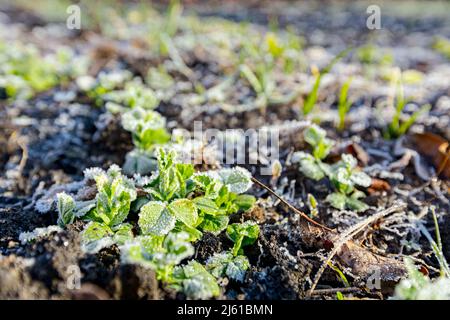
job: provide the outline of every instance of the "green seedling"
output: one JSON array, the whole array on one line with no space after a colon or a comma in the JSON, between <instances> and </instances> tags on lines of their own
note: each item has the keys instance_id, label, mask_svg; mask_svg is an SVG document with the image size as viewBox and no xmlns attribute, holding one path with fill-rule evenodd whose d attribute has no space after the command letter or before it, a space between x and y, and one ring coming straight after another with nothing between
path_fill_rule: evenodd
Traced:
<instances>
[{"instance_id":1,"label":"green seedling","mask_svg":"<svg viewBox=\"0 0 450 320\"><path fill-rule=\"evenodd\" d=\"M192 245L189 241L189 234L182 232L177 233L171 232L166 237L149 235L145 236L139 236L120 247L121 253L121 260L125 263L138 264L155 270L157 279L169 284L175 283L176 281L173 276L174 268L184 260L194 254L194 249Z\"/></svg>"},{"instance_id":2,"label":"green seedling","mask_svg":"<svg viewBox=\"0 0 450 320\"><path fill-rule=\"evenodd\" d=\"M432 237L427 229L423 224L419 223L419 227L422 232L430 243L432 249L438 261L440 268L440 277L432 281L430 278L419 271L410 258L405 258L405 263L408 273L408 278L403 280L396 286L395 291L394 299L407 300L446 300L450 299L450 270L449 265L443 253L441 237L437 218L434 207L431 207L431 211L434 223L436 242Z\"/></svg>"},{"instance_id":3,"label":"green seedling","mask_svg":"<svg viewBox=\"0 0 450 320\"><path fill-rule=\"evenodd\" d=\"M0 87L6 94L7 98L18 99L29 99L37 93L48 90L60 83L65 83L69 80L87 72L87 58L80 56L76 57L78 64L69 63L75 58L75 54L69 47L61 47L54 53L49 54L45 56L40 53L37 47L31 44L25 45L17 42L11 43L0 41Z\"/></svg>"},{"instance_id":4,"label":"green seedling","mask_svg":"<svg viewBox=\"0 0 450 320\"><path fill-rule=\"evenodd\" d=\"M229 215L250 209L255 201L255 197L244 194L252 185L250 173L242 168L227 168L215 171L195 173L193 165L180 163L176 151L160 149L156 151L158 170L149 177L137 175L132 179L125 177L117 166L113 165L107 171L97 168L92 168L85 171L85 180L89 186L94 182L97 190L95 199L87 201L80 201L65 193L59 193L57 197L58 223L63 227L80 218L87 222L81 234L81 246L86 253L94 254L114 244L118 245L121 251L121 258L124 263L138 264L155 270L158 279L178 290L182 290L189 298L210 298L220 294L216 278L227 277L236 281L243 281L245 273L249 266L247 258L243 256L235 256L241 251L241 246L248 245L254 242L258 235L258 226L251 222L231 225L228 231L230 238L235 240L234 255L229 252L211 257L206 268L194 260L181 267L181 262L191 256L195 252L191 243L199 240L204 232L219 233L228 227ZM130 212L138 213L137 226L127 221Z\"/></svg>"},{"instance_id":5,"label":"green seedling","mask_svg":"<svg viewBox=\"0 0 450 320\"><path fill-rule=\"evenodd\" d=\"M303 115L307 115L311 113L313 109L316 104L318 96L318 92L322 78L325 75L330 72L334 65L348 54L352 48L347 48L339 53L337 56L332 59L332 61L316 74L315 82L311 91L308 95L305 101L302 109Z\"/></svg>"},{"instance_id":6,"label":"green seedling","mask_svg":"<svg viewBox=\"0 0 450 320\"><path fill-rule=\"evenodd\" d=\"M231 251L234 257L238 255L242 253L242 247L244 246L253 244L257 239L259 235L259 227L255 222L251 221L247 221L241 224L237 223L232 224L227 227L227 236L235 243Z\"/></svg>"},{"instance_id":7,"label":"green seedling","mask_svg":"<svg viewBox=\"0 0 450 320\"><path fill-rule=\"evenodd\" d=\"M365 211L368 207L365 203L359 200L366 195L364 193L356 189L356 186L367 187L371 186L371 179L368 175L361 171L356 170L357 161L351 154L342 154L342 160L332 166L332 169L330 175L330 180L337 191L327 196L326 200L334 207L341 210L345 208L357 211Z\"/></svg>"},{"instance_id":8,"label":"green seedling","mask_svg":"<svg viewBox=\"0 0 450 320\"><path fill-rule=\"evenodd\" d=\"M337 191L327 196L326 200L334 207L338 209L342 209L347 208L358 211L366 210L368 206L358 199L365 197L364 193L356 189L355 186L369 187L371 183L371 178L363 172L356 170L357 161L351 154L342 154L342 160L331 166L321 161L329 154L334 142L326 137L326 132L316 125L312 125L304 131L304 139L313 149L312 155L302 151L295 152L292 158L292 162L298 162L300 171L307 177L314 180L319 180L328 177L336 190ZM312 201L316 203L315 199L308 197L308 201Z\"/></svg>"},{"instance_id":9,"label":"green seedling","mask_svg":"<svg viewBox=\"0 0 450 320\"><path fill-rule=\"evenodd\" d=\"M326 137L326 132L316 125L312 125L305 130L303 135L305 140L313 149L311 154L300 151L295 153L292 159L293 162L299 162L299 170L307 177L314 180L319 180L329 175L330 168L328 164L321 161L326 158L334 144L334 142Z\"/></svg>"},{"instance_id":10,"label":"green seedling","mask_svg":"<svg viewBox=\"0 0 450 320\"><path fill-rule=\"evenodd\" d=\"M227 277L238 282L243 282L245 277L246 271L250 268L250 264L247 257L242 255L235 256L230 252L224 252L220 253L216 253L206 261L206 268L214 277L219 278Z\"/></svg>"},{"instance_id":11,"label":"green seedling","mask_svg":"<svg viewBox=\"0 0 450 320\"><path fill-rule=\"evenodd\" d=\"M357 49L356 53L358 58L360 62L366 65L389 65L393 63L393 58L392 54L388 53L384 53L376 48L373 44L368 44Z\"/></svg>"},{"instance_id":12,"label":"green seedling","mask_svg":"<svg viewBox=\"0 0 450 320\"><path fill-rule=\"evenodd\" d=\"M126 160L124 166L124 171L128 174L138 173L139 174L147 174L156 168L156 161L154 156L154 152L156 148L169 142L171 136L166 129L166 122L165 118L155 111L144 109L140 107L136 107L122 115L122 125L124 129L131 132L133 143L136 148L126 155Z\"/></svg>"},{"instance_id":13,"label":"green seedling","mask_svg":"<svg viewBox=\"0 0 450 320\"><path fill-rule=\"evenodd\" d=\"M348 98L348 93L352 79L353 78L349 78L343 85L340 92L338 104L338 111L339 121L338 128L340 131L344 130L345 126L345 119L346 115L350 110L352 103Z\"/></svg>"},{"instance_id":14,"label":"green seedling","mask_svg":"<svg viewBox=\"0 0 450 320\"><path fill-rule=\"evenodd\" d=\"M412 126L419 116L427 112L431 109L431 105L427 104L423 106L418 110L413 113L410 117L403 121L401 121L403 114L403 110L407 104L410 100L404 97L404 92L402 82L402 75L400 74L394 82L396 89L396 101L395 112L393 117L384 134L385 138L390 139L398 138L406 133L411 126Z\"/></svg>"},{"instance_id":15,"label":"green seedling","mask_svg":"<svg viewBox=\"0 0 450 320\"><path fill-rule=\"evenodd\" d=\"M450 41L447 39L442 37L438 37L434 42L432 46L434 50L435 50L444 56L448 59L450 59Z\"/></svg>"},{"instance_id":16,"label":"green seedling","mask_svg":"<svg viewBox=\"0 0 450 320\"><path fill-rule=\"evenodd\" d=\"M131 202L135 200L137 194L133 182L121 174L120 168L114 165L106 171L96 168L85 171L85 179L95 181L96 187L98 192L94 200L90 202L75 202L73 198L63 193L58 194L58 200L59 224L63 226L73 222L75 218L82 218L89 222L82 233L82 247L86 252L95 253L103 248L115 243L121 244L127 239L133 236L130 224L123 222L127 217L130 210Z\"/></svg>"},{"instance_id":17,"label":"green seedling","mask_svg":"<svg viewBox=\"0 0 450 320\"><path fill-rule=\"evenodd\" d=\"M214 276L213 276L206 270L204 266L197 262L192 260L187 264L183 266L179 266L174 269L173 278L176 280L172 286L178 290L184 292L188 298L195 299L208 299L213 297L217 297L220 293L220 289Z\"/></svg>"}]
</instances>

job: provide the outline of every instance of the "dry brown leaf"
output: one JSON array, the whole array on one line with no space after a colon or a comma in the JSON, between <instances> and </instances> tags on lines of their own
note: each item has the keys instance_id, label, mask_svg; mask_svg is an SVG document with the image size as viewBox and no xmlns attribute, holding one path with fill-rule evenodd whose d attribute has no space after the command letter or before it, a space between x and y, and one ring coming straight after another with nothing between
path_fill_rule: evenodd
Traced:
<instances>
[{"instance_id":1,"label":"dry brown leaf","mask_svg":"<svg viewBox=\"0 0 450 320\"><path fill-rule=\"evenodd\" d=\"M386 181L381 179L373 178L372 177L372 182L370 187L367 189L370 195L371 194L372 194L384 191L388 191L391 189L390 184Z\"/></svg>"},{"instance_id":2,"label":"dry brown leaf","mask_svg":"<svg viewBox=\"0 0 450 320\"><path fill-rule=\"evenodd\" d=\"M443 178L450 179L450 153L449 142L443 138L435 134L427 132L429 133L417 134L411 135L410 140L413 148L419 152L420 154L429 159L434 166L439 176Z\"/></svg>"}]
</instances>

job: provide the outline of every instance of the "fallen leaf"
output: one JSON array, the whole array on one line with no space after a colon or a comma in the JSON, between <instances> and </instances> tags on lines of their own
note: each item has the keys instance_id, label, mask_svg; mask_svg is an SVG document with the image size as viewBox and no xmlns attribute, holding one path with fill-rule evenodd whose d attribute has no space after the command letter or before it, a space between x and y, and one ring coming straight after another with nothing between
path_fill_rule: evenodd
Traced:
<instances>
[{"instance_id":1,"label":"fallen leaf","mask_svg":"<svg viewBox=\"0 0 450 320\"><path fill-rule=\"evenodd\" d=\"M450 179L450 153L449 142L443 138L435 134L431 133L423 133L421 134L417 134L411 135L410 140L412 145L414 149L418 151L420 154L429 159L436 169L437 175L443 178Z\"/></svg>"},{"instance_id":2,"label":"fallen leaf","mask_svg":"<svg viewBox=\"0 0 450 320\"><path fill-rule=\"evenodd\" d=\"M381 179L373 178L372 179L372 183L368 190L369 193L372 194L383 191L388 191L391 189L390 184L386 181Z\"/></svg>"}]
</instances>

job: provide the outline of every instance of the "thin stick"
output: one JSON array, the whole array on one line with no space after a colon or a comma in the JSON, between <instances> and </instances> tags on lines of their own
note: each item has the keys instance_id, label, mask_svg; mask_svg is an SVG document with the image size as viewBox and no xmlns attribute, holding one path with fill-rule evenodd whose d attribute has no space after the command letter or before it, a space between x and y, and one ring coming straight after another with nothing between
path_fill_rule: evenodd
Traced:
<instances>
[{"instance_id":1,"label":"thin stick","mask_svg":"<svg viewBox=\"0 0 450 320\"><path fill-rule=\"evenodd\" d=\"M284 204L296 213L298 214L312 224L325 230L329 231L333 231L333 230L319 223L312 219L307 215L303 212L296 208L285 200L271 189L267 186L258 180L256 178L252 177L252 181L259 185L259 186L263 188L273 195Z\"/></svg>"},{"instance_id":2,"label":"thin stick","mask_svg":"<svg viewBox=\"0 0 450 320\"><path fill-rule=\"evenodd\" d=\"M313 294L314 290L318 283L324 271L328 264L341 248L344 244L351 240L354 236L367 226L371 224L381 218L389 214L405 208L407 206L404 204L397 204L387 209L382 210L362 221L347 229L341 236L338 242L334 244L334 248L330 252L324 262L319 269L314 279L314 281L308 294L310 296Z\"/></svg>"},{"instance_id":3,"label":"thin stick","mask_svg":"<svg viewBox=\"0 0 450 320\"><path fill-rule=\"evenodd\" d=\"M357 287L347 287L343 288L339 288L323 289L314 290L313 295L319 295L334 294L338 292L346 293L362 291L362 289Z\"/></svg>"}]
</instances>

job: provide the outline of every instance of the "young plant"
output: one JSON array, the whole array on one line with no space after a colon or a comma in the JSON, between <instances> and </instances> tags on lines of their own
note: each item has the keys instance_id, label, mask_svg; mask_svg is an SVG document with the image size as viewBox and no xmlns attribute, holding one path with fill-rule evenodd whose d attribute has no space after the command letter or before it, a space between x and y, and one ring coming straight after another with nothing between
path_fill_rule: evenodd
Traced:
<instances>
[{"instance_id":1,"label":"young plant","mask_svg":"<svg viewBox=\"0 0 450 320\"><path fill-rule=\"evenodd\" d=\"M243 250L242 247L244 246L253 244L257 239L259 235L259 226L254 222L249 220L243 223L236 223L232 224L227 227L227 235L234 243L231 253L235 256L242 254Z\"/></svg>"},{"instance_id":2,"label":"young plant","mask_svg":"<svg viewBox=\"0 0 450 320\"><path fill-rule=\"evenodd\" d=\"M405 264L408 271L408 278L403 280L396 286L394 299L407 300L450 300L450 268L442 250L442 242L437 219L434 207L431 207L431 211L434 223L436 242L432 237L427 229L420 222L419 227L422 232L430 243L432 249L438 261L441 270L439 278L433 281L419 271L410 258L405 259Z\"/></svg>"},{"instance_id":3,"label":"young plant","mask_svg":"<svg viewBox=\"0 0 450 320\"><path fill-rule=\"evenodd\" d=\"M408 273L408 278L403 280L396 286L395 291L394 299L401 300L450 300L450 278L446 277L440 277L433 281L418 270L410 258L405 259L405 261Z\"/></svg>"},{"instance_id":4,"label":"young plant","mask_svg":"<svg viewBox=\"0 0 450 320\"><path fill-rule=\"evenodd\" d=\"M404 92L402 82L402 76L400 73L395 81L394 79L394 84L396 87L396 101L395 112L393 117L384 134L385 138L392 139L397 138L405 134L408 130L414 123L420 115L427 112L431 109L431 105L427 104L423 106L418 110L413 113L410 117L403 121L401 121L403 110L410 100L404 97Z\"/></svg>"},{"instance_id":5,"label":"young plant","mask_svg":"<svg viewBox=\"0 0 450 320\"><path fill-rule=\"evenodd\" d=\"M432 46L434 50L435 50L444 56L448 59L450 59L450 41L447 39L442 37L438 37L434 42Z\"/></svg>"},{"instance_id":6,"label":"young plant","mask_svg":"<svg viewBox=\"0 0 450 320\"><path fill-rule=\"evenodd\" d=\"M229 220L228 216L240 210L248 210L254 204L254 197L242 194L250 188L251 184L250 174L242 168L224 169L217 171L200 173L195 175L193 166L189 164L174 164L175 153L167 152L161 149L159 153L158 166L158 175L148 184L144 188L151 196L153 200L141 207L139 224L143 232L160 235L167 234L171 229L183 230L191 234L194 240L201 237L201 230L217 234L226 228ZM192 199L186 198L196 192L204 193Z\"/></svg>"},{"instance_id":7,"label":"young plant","mask_svg":"<svg viewBox=\"0 0 450 320\"><path fill-rule=\"evenodd\" d=\"M214 276L213 276L197 261L192 260L183 266L177 266L174 270L173 274L174 282L173 287L180 291L184 292L188 298L195 299L208 299L212 297L217 297L220 293L220 289Z\"/></svg>"},{"instance_id":8,"label":"young plant","mask_svg":"<svg viewBox=\"0 0 450 320\"><path fill-rule=\"evenodd\" d=\"M55 86L59 83L68 81L70 79L86 72L87 68L87 60L82 56L76 57L78 64L69 63L75 58L75 54L69 47L61 47L55 52L44 56L40 53L38 48L31 44L26 45L18 42L8 43L0 40L0 91L4 91L6 98L19 99L29 99L35 94L49 89Z\"/></svg>"},{"instance_id":9,"label":"young plant","mask_svg":"<svg viewBox=\"0 0 450 320\"><path fill-rule=\"evenodd\" d=\"M165 144L170 140L170 136L165 127L166 123L165 118L155 111L144 109L140 107L136 107L122 115L122 125L124 129L131 132L133 143L136 148L127 154L124 166L124 171L129 174L137 173L140 174L146 174L155 169L156 165L156 161L154 159L154 151L157 146Z\"/></svg>"},{"instance_id":10,"label":"young plant","mask_svg":"<svg viewBox=\"0 0 450 320\"><path fill-rule=\"evenodd\" d=\"M326 199L332 206L338 209L342 209L346 208L357 211L365 211L368 207L365 203L359 200L366 195L363 192L356 189L356 186L369 187L371 183L371 179L368 175L361 171L356 170L357 161L351 154L342 154L342 160L333 165L330 176L330 180L337 191L328 195Z\"/></svg>"},{"instance_id":11,"label":"young plant","mask_svg":"<svg viewBox=\"0 0 450 320\"><path fill-rule=\"evenodd\" d=\"M346 115L350 110L352 103L348 98L348 92L352 79L353 78L349 78L343 85L340 92L338 106L338 113L339 119L338 128L340 131L344 130L345 126L345 119Z\"/></svg>"},{"instance_id":12,"label":"young plant","mask_svg":"<svg viewBox=\"0 0 450 320\"><path fill-rule=\"evenodd\" d=\"M340 52L337 56L333 58L331 62L327 65L320 71L315 72L315 81L313 87L311 91L308 95L305 101L302 109L303 115L307 115L311 113L316 103L318 96L318 92L322 78L325 75L330 72L334 65L340 60L347 55L347 54L351 49L351 47Z\"/></svg>"},{"instance_id":13,"label":"young plant","mask_svg":"<svg viewBox=\"0 0 450 320\"><path fill-rule=\"evenodd\" d=\"M227 277L238 282L243 282L245 277L246 271L250 268L250 264L247 257L243 255L239 255L235 256L230 252L223 252L221 253L217 253L208 259L206 263L206 268L214 277L219 278Z\"/></svg>"},{"instance_id":14,"label":"young plant","mask_svg":"<svg viewBox=\"0 0 450 320\"><path fill-rule=\"evenodd\" d=\"M122 175L119 167L112 165L106 172L98 168L95 168L85 171L85 180L94 180L97 188L97 194L94 201L76 204L73 198L65 194L58 194L58 207L59 217L58 221L62 226L72 222L77 217L82 217L85 221L90 221L86 226L82 233L82 248L89 253L95 253L102 249L115 243L122 244L127 239L133 237L132 226L124 221L127 217L130 210L131 202L135 200L137 194L133 182Z\"/></svg>"},{"instance_id":15,"label":"young plant","mask_svg":"<svg viewBox=\"0 0 450 320\"><path fill-rule=\"evenodd\" d=\"M299 170L307 177L314 180L319 180L329 175L330 168L328 164L322 162L322 160L326 158L334 144L334 142L326 137L326 131L316 125L312 125L305 130L303 135L306 142L313 148L312 155L308 153L300 151L295 153L292 158L292 162L299 162Z\"/></svg>"},{"instance_id":16,"label":"young plant","mask_svg":"<svg viewBox=\"0 0 450 320\"><path fill-rule=\"evenodd\" d=\"M158 106L159 102L154 91L150 88L145 86L139 78L136 78L131 81L127 81L123 89L121 90L116 90L105 93L102 98L107 101L106 108L112 112L119 112L123 113L129 109L138 108L149 110L156 108Z\"/></svg>"},{"instance_id":17,"label":"young plant","mask_svg":"<svg viewBox=\"0 0 450 320\"><path fill-rule=\"evenodd\" d=\"M189 234L182 232L171 232L166 237L147 235L137 237L131 241L129 241L120 247L121 253L121 260L125 263L138 264L155 270L157 279L169 284L175 283L176 281L173 276L174 268L184 260L188 258L194 254L194 249L189 240Z\"/></svg>"},{"instance_id":18,"label":"young plant","mask_svg":"<svg viewBox=\"0 0 450 320\"><path fill-rule=\"evenodd\" d=\"M58 221L61 227L71 223L78 217L88 222L81 234L82 249L88 253L96 253L103 248L116 244L120 247L123 263L135 263L154 269L158 278L178 290L183 290L189 298L207 298L219 295L219 288L215 278L199 263L192 261L182 267L178 265L194 253L192 243L202 237L202 231L212 232L216 234L227 228L230 214L250 209L255 201L254 197L244 194L251 186L251 174L243 168L224 169L194 174L193 164L185 164L177 162L177 153L172 150L157 149L158 171L149 177L136 175L133 180L122 175L119 168L113 164L106 172L98 168L85 170L85 180L88 185L94 180L97 192L94 200L78 201L69 195L61 192L57 197ZM241 246L253 243L258 234L258 227L249 223L238 226L232 225L231 230L237 230L230 233L237 243L234 255L211 257L208 269L217 277L227 276L241 282L249 265L246 257L235 257L240 250ZM137 228L126 221L130 211L138 212Z\"/></svg>"}]
</instances>

